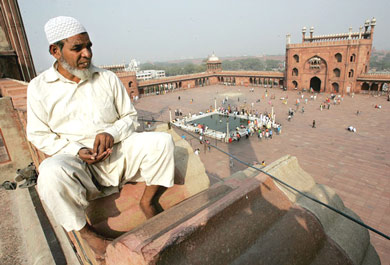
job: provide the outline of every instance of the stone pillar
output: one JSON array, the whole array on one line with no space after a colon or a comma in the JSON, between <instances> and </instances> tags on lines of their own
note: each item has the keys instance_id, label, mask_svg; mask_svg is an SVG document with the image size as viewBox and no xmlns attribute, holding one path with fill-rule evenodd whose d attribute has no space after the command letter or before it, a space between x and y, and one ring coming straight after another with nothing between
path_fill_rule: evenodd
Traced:
<instances>
[{"instance_id":1,"label":"stone pillar","mask_svg":"<svg viewBox=\"0 0 390 265\"><path fill-rule=\"evenodd\" d=\"M5 41L7 41L7 36L8 36L10 43L9 43L12 48L11 52L15 51L17 58L17 65L20 69L22 78L16 78L28 82L36 76L35 68L33 62L24 27L17 0L3 0L0 4L0 26L3 30L5 35ZM10 64L5 67L10 67L14 68L16 65ZM0 48L0 57L2 57L1 54L2 50ZM17 77L9 76L8 77L15 78ZM4 56L9 57L9 54Z\"/></svg>"},{"instance_id":2,"label":"stone pillar","mask_svg":"<svg viewBox=\"0 0 390 265\"><path fill-rule=\"evenodd\" d=\"M314 28L313 25L310 29L310 42L312 42L313 35L314 31Z\"/></svg>"}]
</instances>

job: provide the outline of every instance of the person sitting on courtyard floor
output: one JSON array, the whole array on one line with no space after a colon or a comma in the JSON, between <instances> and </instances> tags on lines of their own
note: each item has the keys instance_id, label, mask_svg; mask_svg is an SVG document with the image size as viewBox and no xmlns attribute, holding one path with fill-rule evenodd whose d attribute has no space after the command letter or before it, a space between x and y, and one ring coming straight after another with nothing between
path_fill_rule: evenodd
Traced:
<instances>
[{"instance_id":1,"label":"person sitting on courtyard floor","mask_svg":"<svg viewBox=\"0 0 390 265\"><path fill-rule=\"evenodd\" d=\"M351 132L356 132L356 128L352 127L354 126L350 126L346 129Z\"/></svg>"},{"instance_id":2,"label":"person sitting on courtyard floor","mask_svg":"<svg viewBox=\"0 0 390 265\"><path fill-rule=\"evenodd\" d=\"M105 196L106 186L117 190L127 182L145 182L146 186L140 201L140 208L148 219L163 210L157 201L164 190L174 185L174 144L170 134L153 132L138 133L134 132L138 126L137 113L122 83L114 73L92 66L92 43L85 28L74 18L61 16L50 19L45 26L45 31L49 44L49 52L56 60L51 68L40 74L29 83L27 95L27 137L32 144L50 157L44 160L39 167L38 188L39 195L53 215L56 221L67 231L79 231L82 238L89 244L97 260L103 260L108 241L96 233L87 222L85 212L90 200Z\"/></svg>"}]
</instances>

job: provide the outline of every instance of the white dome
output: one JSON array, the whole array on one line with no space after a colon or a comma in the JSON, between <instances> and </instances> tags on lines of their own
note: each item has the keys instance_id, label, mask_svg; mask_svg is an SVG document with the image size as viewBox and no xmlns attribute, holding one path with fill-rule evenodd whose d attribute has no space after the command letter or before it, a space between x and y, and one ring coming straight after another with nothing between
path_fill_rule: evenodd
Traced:
<instances>
[{"instance_id":1,"label":"white dome","mask_svg":"<svg viewBox=\"0 0 390 265\"><path fill-rule=\"evenodd\" d=\"M219 58L214 54L212 54L208 59L208 61L219 61Z\"/></svg>"}]
</instances>

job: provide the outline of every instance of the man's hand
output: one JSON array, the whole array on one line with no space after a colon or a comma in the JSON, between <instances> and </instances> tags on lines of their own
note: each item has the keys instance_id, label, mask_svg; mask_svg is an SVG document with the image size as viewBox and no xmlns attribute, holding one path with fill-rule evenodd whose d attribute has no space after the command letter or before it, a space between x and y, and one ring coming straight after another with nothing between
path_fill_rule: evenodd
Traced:
<instances>
[{"instance_id":1,"label":"man's hand","mask_svg":"<svg viewBox=\"0 0 390 265\"><path fill-rule=\"evenodd\" d=\"M89 164L92 164L97 162L96 159L96 153L93 153L93 150L89 148L83 148L79 150L78 154L81 160L82 160Z\"/></svg>"},{"instance_id":2,"label":"man's hand","mask_svg":"<svg viewBox=\"0 0 390 265\"><path fill-rule=\"evenodd\" d=\"M95 158L97 163L98 162L105 160L112 152L112 148L114 144L114 140L113 136L108 133L100 133L96 135L92 152L97 155L96 156Z\"/></svg>"}]
</instances>

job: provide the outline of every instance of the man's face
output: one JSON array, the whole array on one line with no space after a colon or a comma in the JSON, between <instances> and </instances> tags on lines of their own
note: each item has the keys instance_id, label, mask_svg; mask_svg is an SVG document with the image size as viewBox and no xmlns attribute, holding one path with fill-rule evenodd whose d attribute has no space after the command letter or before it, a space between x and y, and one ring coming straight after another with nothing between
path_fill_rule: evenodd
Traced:
<instances>
[{"instance_id":1,"label":"man's face","mask_svg":"<svg viewBox=\"0 0 390 265\"><path fill-rule=\"evenodd\" d=\"M64 45L62 49L62 53L60 50L60 57L58 58L55 56L59 61L64 61L70 66L75 69L82 70L88 70L91 64L92 54L92 49L91 51L92 44L87 33L83 33L68 38L64 40Z\"/></svg>"}]
</instances>

